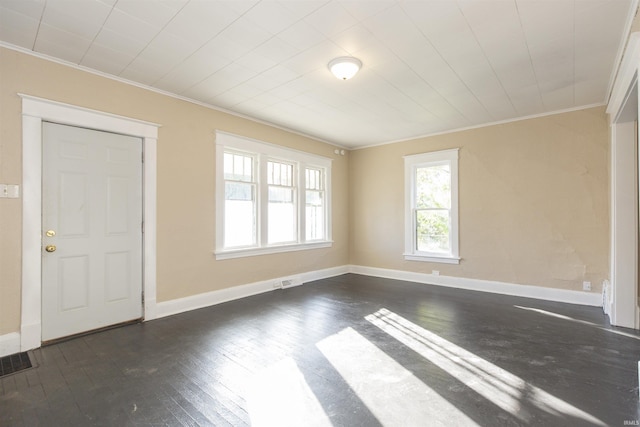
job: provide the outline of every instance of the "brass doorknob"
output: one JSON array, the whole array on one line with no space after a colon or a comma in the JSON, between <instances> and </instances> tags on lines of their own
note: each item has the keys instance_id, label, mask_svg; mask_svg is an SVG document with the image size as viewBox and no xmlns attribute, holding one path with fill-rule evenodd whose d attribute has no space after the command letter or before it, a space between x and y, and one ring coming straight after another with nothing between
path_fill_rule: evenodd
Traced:
<instances>
[{"instance_id":1,"label":"brass doorknob","mask_svg":"<svg viewBox=\"0 0 640 427\"><path fill-rule=\"evenodd\" d=\"M55 245L47 245L45 248L46 251L49 252L53 252L57 250L55 249L57 249Z\"/></svg>"}]
</instances>

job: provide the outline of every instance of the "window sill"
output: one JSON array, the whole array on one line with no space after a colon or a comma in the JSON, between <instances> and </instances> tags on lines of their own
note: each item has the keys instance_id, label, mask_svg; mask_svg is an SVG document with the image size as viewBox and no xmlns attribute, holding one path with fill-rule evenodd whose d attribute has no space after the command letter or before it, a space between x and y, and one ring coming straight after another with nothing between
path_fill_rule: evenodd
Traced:
<instances>
[{"instance_id":1,"label":"window sill","mask_svg":"<svg viewBox=\"0 0 640 427\"><path fill-rule=\"evenodd\" d=\"M438 263L455 264L459 264L461 259L457 257L443 256L428 256L412 254L404 254L404 259L410 261L431 262Z\"/></svg>"},{"instance_id":2,"label":"window sill","mask_svg":"<svg viewBox=\"0 0 640 427\"><path fill-rule=\"evenodd\" d=\"M224 250L214 252L216 260L222 260L271 254L298 251L332 247L333 241L320 241L318 242L299 244L292 244L259 248L252 248L232 250Z\"/></svg>"}]
</instances>

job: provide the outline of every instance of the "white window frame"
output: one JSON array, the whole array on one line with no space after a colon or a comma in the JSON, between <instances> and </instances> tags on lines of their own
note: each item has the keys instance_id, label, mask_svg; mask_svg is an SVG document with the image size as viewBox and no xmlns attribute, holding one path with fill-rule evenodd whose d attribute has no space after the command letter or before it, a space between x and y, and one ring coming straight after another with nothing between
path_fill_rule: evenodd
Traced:
<instances>
[{"instance_id":1,"label":"white window frame","mask_svg":"<svg viewBox=\"0 0 640 427\"><path fill-rule=\"evenodd\" d=\"M314 249L331 247L333 243L331 224L331 171L332 159L221 131L216 131L216 239L215 259L219 260L293 251ZM257 241L255 246L239 248L224 248L225 197L224 156L225 151L248 154L254 156L257 162ZM297 204L297 241L292 243L274 244L269 245L267 238L267 213L268 201L267 164L270 160L287 162L295 165L294 170L298 203ZM325 239L306 242L305 211L306 206L305 170L307 168L321 169L324 173L325 205Z\"/></svg>"},{"instance_id":2,"label":"white window frame","mask_svg":"<svg viewBox=\"0 0 640 427\"><path fill-rule=\"evenodd\" d=\"M459 251L458 182L458 158L459 148L433 152L404 156L405 172L405 249L404 256L405 260L454 264L460 264ZM451 220L450 237L450 245L451 251L447 254L418 251L416 239L417 235L415 218L416 200L416 170L421 167L435 166L449 163L451 175L451 203L450 214Z\"/></svg>"}]
</instances>

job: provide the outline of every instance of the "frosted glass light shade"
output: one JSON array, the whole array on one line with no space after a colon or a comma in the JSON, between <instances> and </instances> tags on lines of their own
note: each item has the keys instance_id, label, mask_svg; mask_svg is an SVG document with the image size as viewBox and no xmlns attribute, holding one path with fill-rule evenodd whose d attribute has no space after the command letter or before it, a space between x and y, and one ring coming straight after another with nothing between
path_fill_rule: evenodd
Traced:
<instances>
[{"instance_id":1,"label":"frosted glass light shade","mask_svg":"<svg viewBox=\"0 0 640 427\"><path fill-rule=\"evenodd\" d=\"M343 80L347 80L351 78L358 72L362 65L362 62L356 58L350 57L340 57L336 58L329 62L328 67L333 74L339 79Z\"/></svg>"}]
</instances>

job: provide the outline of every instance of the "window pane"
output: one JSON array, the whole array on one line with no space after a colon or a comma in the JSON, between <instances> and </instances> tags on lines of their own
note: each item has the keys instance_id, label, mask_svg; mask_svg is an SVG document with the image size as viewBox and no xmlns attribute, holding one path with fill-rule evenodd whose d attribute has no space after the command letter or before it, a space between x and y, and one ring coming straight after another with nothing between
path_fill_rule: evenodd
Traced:
<instances>
[{"instance_id":1,"label":"window pane","mask_svg":"<svg viewBox=\"0 0 640 427\"><path fill-rule=\"evenodd\" d=\"M434 166L416 168L416 208L443 208L450 209L451 205L451 177L449 164Z\"/></svg>"},{"instance_id":2,"label":"window pane","mask_svg":"<svg viewBox=\"0 0 640 427\"><path fill-rule=\"evenodd\" d=\"M254 201L254 192L253 194L254 187L252 184L248 184L235 182L225 182L225 200L233 200Z\"/></svg>"},{"instance_id":3,"label":"window pane","mask_svg":"<svg viewBox=\"0 0 640 427\"><path fill-rule=\"evenodd\" d=\"M283 187L269 187L268 222L268 243L270 244L296 241L296 210L294 200L294 189Z\"/></svg>"},{"instance_id":4,"label":"window pane","mask_svg":"<svg viewBox=\"0 0 640 427\"><path fill-rule=\"evenodd\" d=\"M269 203L293 203L293 191L291 188L283 187L279 187L269 186Z\"/></svg>"},{"instance_id":5,"label":"window pane","mask_svg":"<svg viewBox=\"0 0 640 427\"><path fill-rule=\"evenodd\" d=\"M322 181L322 171L318 169L305 169L306 187L307 190L323 190Z\"/></svg>"},{"instance_id":6,"label":"window pane","mask_svg":"<svg viewBox=\"0 0 640 427\"><path fill-rule=\"evenodd\" d=\"M436 253L450 253L450 217L449 210L441 209L435 210L416 210L416 243L418 251Z\"/></svg>"},{"instance_id":7,"label":"window pane","mask_svg":"<svg viewBox=\"0 0 640 427\"><path fill-rule=\"evenodd\" d=\"M315 191L307 190L306 195L306 200L307 206L322 206L323 204L323 192L319 191Z\"/></svg>"},{"instance_id":8,"label":"window pane","mask_svg":"<svg viewBox=\"0 0 640 427\"><path fill-rule=\"evenodd\" d=\"M248 182L253 182L253 158L250 156L241 155L233 153L224 153L224 178L227 180L232 180Z\"/></svg>"},{"instance_id":9,"label":"window pane","mask_svg":"<svg viewBox=\"0 0 640 427\"><path fill-rule=\"evenodd\" d=\"M324 193L320 191L316 191L306 190L306 205L305 210L306 220L305 225L306 223L305 237L307 241L324 239Z\"/></svg>"},{"instance_id":10,"label":"window pane","mask_svg":"<svg viewBox=\"0 0 640 427\"><path fill-rule=\"evenodd\" d=\"M256 216L255 187L253 184L249 184L234 182L225 182L225 211L224 234L224 246L230 248L235 247L252 246L256 244Z\"/></svg>"},{"instance_id":11,"label":"window pane","mask_svg":"<svg viewBox=\"0 0 640 427\"><path fill-rule=\"evenodd\" d=\"M293 180L293 165L279 162L269 161L267 167L268 180L268 184L273 185L288 186L292 186Z\"/></svg>"}]
</instances>

